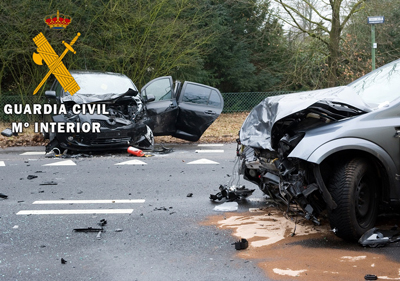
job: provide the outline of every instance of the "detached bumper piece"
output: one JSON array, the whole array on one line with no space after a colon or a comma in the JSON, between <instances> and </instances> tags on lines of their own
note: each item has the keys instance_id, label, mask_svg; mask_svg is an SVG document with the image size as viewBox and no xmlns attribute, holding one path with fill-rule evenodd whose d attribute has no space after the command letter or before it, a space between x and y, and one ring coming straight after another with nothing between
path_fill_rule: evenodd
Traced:
<instances>
[{"instance_id":1,"label":"detached bumper piece","mask_svg":"<svg viewBox=\"0 0 400 281\"><path fill-rule=\"evenodd\" d=\"M232 201L244 199L251 195L256 190L254 189L251 190L244 187L246 186L243 185L238 187L234 186L228 187L230 186L225 185L221 185L219 186L220 192L214 195L212 193L209 198L214 201L217 200L221 200L226 197L227 201Z\"/></svg>"},{"instance_id":2,"label":"detached bumper piece","mask_svg":"<svg viewBox=\"0 0 400 281\"><path fill-rule=\"evenodd\" d=\"M390 230L380 230L376 228L373 228L364 233L359 240L358 243L365 247L367 246L372 248L379 247L383 247L390 243L400 242L400 230L397 229L397 225Z\"/></svg>"}]
</instances>

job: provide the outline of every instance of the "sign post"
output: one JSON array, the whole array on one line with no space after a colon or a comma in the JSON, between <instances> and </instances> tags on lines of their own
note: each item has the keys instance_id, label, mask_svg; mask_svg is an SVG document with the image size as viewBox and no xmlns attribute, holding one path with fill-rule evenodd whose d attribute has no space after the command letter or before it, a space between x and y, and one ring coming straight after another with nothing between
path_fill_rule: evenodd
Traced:
<instances>
[{"instance_id":1,"label":"sign post","mask_svg":"<svg viewBox=\"0 0 400 281\"><path fill-rule=\"evenodd\" d=\"M377 48L377 44L375 41L375 24L379 24L384 23L384 16L371 16L373 17L368 17L368 24L371 24L371 43L372 49L371 47L372 61L372 70L375 70L375 49Z\"/></svg>"}]
</instances>

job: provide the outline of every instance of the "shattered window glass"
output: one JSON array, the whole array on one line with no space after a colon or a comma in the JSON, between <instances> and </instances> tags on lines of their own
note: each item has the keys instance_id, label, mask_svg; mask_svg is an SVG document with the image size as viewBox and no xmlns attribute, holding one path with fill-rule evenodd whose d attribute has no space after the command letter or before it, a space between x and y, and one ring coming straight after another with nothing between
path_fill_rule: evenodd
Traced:
<instances>
[{"instance_id":1,"label":"shattered window glass","mask_svg":"<svg viewBox=\"0 0 400 281\"><path fill-rule=\"evenodd\" d=\"M210 89L199 85L189 84L187 84L184 95L182 100L183 102L187 102L205 105L209 104L208 103L209 98L210 94Z\"/></svg>"},{"instance_id":2,"label":"shattered window glass","mask_svg":"<svg viewBox=\"0 0 400 281\"><path fill-rule=\"evenodd\" d=\"M364 76L350 84L348 86L353 88L360 97L368 104L375 107L375 106L379 107L387 105L392 101L400 96L400 62L394 62L377 69L369 74Z\"/></svg>"},{"instance_id":3,"label":"shattered window glass","mask_svg":"<svg viewBox=\"0 0 400 281\"><path fill-rule=\"evenodd\" d=\"M162 78L164 79L160 79L153 82L145 89L147 97L149 95L154 95L156 101L163 100L168 100L172 99L171 88L170 79L168 78Z\"/></svg>"}]
</instances>

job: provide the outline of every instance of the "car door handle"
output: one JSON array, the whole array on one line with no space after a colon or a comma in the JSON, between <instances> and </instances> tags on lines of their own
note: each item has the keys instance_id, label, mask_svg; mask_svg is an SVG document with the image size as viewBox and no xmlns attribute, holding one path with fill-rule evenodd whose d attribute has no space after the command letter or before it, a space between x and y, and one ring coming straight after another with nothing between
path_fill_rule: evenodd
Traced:
<instances>
[{"instance_id":1,"label":"car door handle","mask_svg":"<svg viewBox=\"0 0 400 281\"><path fill-rule=\"evenodd\" d=\"M204 112L205 114L210 115L216 115L216 112L215 112L211 110L208 110Z\"/></svg>"},{"instance_id":2,"label":"car door handle","mask_svg":"<svg viewBox=\"0 0 400 281\"><path fill-rule=\"evenodd\" d=\"M400 127L395 127L396 132L394 136L396 138L400 138Z\"/></svg>"}]
</instances>

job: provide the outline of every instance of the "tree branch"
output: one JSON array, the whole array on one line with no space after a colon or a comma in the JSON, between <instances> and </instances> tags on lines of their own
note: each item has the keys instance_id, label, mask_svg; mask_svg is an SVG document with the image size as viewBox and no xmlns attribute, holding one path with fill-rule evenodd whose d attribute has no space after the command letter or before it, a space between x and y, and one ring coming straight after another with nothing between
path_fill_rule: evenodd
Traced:
<instances>
[{"instance_id":1,"label":"tree branch","mask_svg":"<svg viewBox=\"0 0 400 281\"><path fill-rule=\"evenodd\" d=\"M284 4L282 0L273 0L276 2L280 4L290 16L294 22L298 25L299 29L301 29L299 24L295 19L291 12L292 11L301 18L309 22L318 26L323 30L328 33L329 33L329 30L325 27L319 23L311 20L307 18L303 15L297 10L291 6L286 4ZM302 31L305 32L307 31ZM289 11L290 9L291 11Z\"/></svg>"},{"instance_id":2,"label":"tree branch","mask_svg":"<svg viewBox=\"0 0 400 281\"><path fill-rule=\"evenodd\" d=\"M340 26L340 30L343 30L344 27L350 18L354 13L356 13L361 10L365 8L363 7L362 7L358 9L358 5L359 6L364 3L365 3L365 0L359 0L353 7L349 13L345 18Z\"/></svg>"},{"instance_id":3,"label":"tree branch","mask_svg":"<svg viewBox=\"0 0 400 281\"><path fill-rule=\"evenodd\" d=\"M331 21L332 20L328 18L321 15L321 13L307 0L303 0L303 2L304 2L311 7L312 10L321 18L327 21Z\"/></svg>"},{"instance_id":4,"label":"tree branch","mask_svg":"<svg viewBox=\"0 0 400 281\"><path fill-rule=\"evenodd\" d=\"M292 19L295 24L295 25L292 24L281 18L282 20L292 26L297 28L304 33L306 33L310 36L318 39L322 42L329 46L329 42L325 40L319 35L312 32L308 31L301 27L301 26L297 21L292 14L288 9L285 4L282 3L282 0L279 0L285 10L289 15ZM317 23L316 24L329 33L329 31L323 26ZM298 14L298 13L295 9L296 14ZM290 5L289 7L291 8Z\"/></svg>"}]
</instances>

